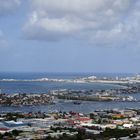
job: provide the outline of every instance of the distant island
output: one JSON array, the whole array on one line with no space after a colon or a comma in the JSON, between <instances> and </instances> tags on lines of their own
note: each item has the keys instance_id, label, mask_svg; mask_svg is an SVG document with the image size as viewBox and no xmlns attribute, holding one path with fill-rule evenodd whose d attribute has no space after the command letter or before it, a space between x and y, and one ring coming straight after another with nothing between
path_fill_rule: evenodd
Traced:
<instances>
[{"instance_id":1,"label":"distant island","mask_svg":"<svg viewBox=\"0 0 140 140\"><path fill-rule=\"evenodd\" d=\"M98 77L93 75L93 76L84 77L80 78L72 79L54 79L48 78L32 79L0 79L0 81L5 82L3 81L8 82L61 82L76 83L97 83L112 84L129 84L140 83L140 75L138 75L130 77L120 77L116 76L115 78L111 77Z\"/></svg>"}]
</instances>

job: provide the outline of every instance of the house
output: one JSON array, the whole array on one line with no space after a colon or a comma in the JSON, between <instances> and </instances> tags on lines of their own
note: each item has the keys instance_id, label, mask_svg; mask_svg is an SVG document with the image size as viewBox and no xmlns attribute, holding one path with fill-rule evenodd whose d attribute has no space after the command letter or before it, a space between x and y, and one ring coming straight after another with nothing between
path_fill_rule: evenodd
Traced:
<instances>
[{"instance_id":1,"label":"house","mask_svg":"<svg viewBox=\"0 0 140 140\"><path fill-rule=\"evenodd\" d=\"M91 119L87 117L78 117L77 119L76 117L74 122L77 123L81 123L79 124L84 123L92 123L92 119Z\"/></svg>"},{"instance_id":2,"label":"house","mask_svg":"<svg viewBox=\"0 0 140 140\"><path fill-rule=\"evenodd\" d=\"M129 129L133 127L135 125L133 124L123 124L123 127Z\"/></svg>"},{"instance_id":3,"label":"house","mask_svg":"<svg viewBox=\"0 0 140 140\"><path fill-rule=\"evenodd\" d=\"M19 121L20 122L10 121L4 121L3 124L8 127L16 127L27 126L27 124Z\"/></svg>"}]
</instances>

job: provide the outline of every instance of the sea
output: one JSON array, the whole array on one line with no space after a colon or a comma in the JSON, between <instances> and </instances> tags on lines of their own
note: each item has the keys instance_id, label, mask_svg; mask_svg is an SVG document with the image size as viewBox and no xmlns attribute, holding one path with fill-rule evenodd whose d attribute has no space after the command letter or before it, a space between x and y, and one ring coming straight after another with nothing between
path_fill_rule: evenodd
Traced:
<instances>
[{"instance_id":1,"label":"sea","mask_svg":"<svg viewBox=\"0 0 140 140\"><path fill-rule=\"evenodd\" d=\"M34 81L30 81L32 80L44 78L55 79L73 79L91 76L96 75L94 76L101 77L121 77L134 76L134 74L116 73L118 74L112 73L9 73L1 72L0 75L0 80L4 79L8 79L5 81L0 81L0 88L2 93L12 94L17 93L22 93L39 94L43 93L48 94L49 90L66 89L74 89L79 90L84 89L91 90L104 89L108 89L121 88L117 85L110 84L96 83L76 83L56 82L50 82L44 81L40 82ZM55 104L48 105L28 106L16 106L12 107L6 106L0 106L0 112L30 112L37 112L39 111L44 112L65 111L67 112L72 111L84 113L88 113L92 112L96 110L113 109L119 109L132 108L139 109L140 107L140 102L120 102L108 101L110 102L104 101L99 101L101 102L95 101L82 101L81 104L77 105L73 103L73 101L62 100L60 101L59 101ZM140 93L130 94L126 93L125 95L132 96L137 99L140 100ZM10 79L14 79L14 81L10 81ZM26 80L28 81L23 81Z\"/></svg>"}]
</instances>

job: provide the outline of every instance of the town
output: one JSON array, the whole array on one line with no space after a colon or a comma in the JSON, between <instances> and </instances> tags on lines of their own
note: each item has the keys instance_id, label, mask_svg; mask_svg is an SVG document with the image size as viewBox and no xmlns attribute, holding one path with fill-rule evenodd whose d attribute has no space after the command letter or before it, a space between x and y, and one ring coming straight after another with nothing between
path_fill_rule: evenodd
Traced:
<instances>
[{"instance_id":1,"label":"town","mask_svg":"<svg viewBox=\"0 0 140 140\"><path fill-rule=\"evenodd\" d=\"M29 93L16 93L10 94L2 93L1 89L0 92L0 105L3 106L15 106L26 105L24 106L33 105L42 105L55 104L57 99L58 102L60 100L58 99L67 100L71 100L90 101L124 101L134 102L138 101L139 103L139 100L138 100L132 96L128 95L122 96L122 94L135 94L139 92L140 91L140 87L139 84L128 84L124 86L123 86L120 88L100 90L90 89L92 90L83 90L65 89L51 90L47 93L39 93L41 94L35 93L37 94Z\"/></svg>"},{"instance_id":2,"label":"town","mask_svg":"<svg viewBox=\"0 0 140 140\"><path fill-rule=\"evenodd\" d=\"M130 85L125 85L125 87L117 88L116 89L96 90L90 89L92 90L81 90L67 89L51 90L49 93L50 95L55 97L59 99L72 100L90 101L139 101L136 99L132 97L134 96L127 95L123 96L120 94L131 94L138 93L140 89L139 85L132 85L128 84Z\"/></svg>"},{"instance_id":3,"label":"town","mask_svg":"<svg viewBox=\"0 0 140 140\"><path fill-rule=\"evenodd\" d=\"M109 110L95 110L95 111L88 114L70 111L71 112L65 112L59 111L47 113L43 112L32 112L24 113L18 112L8 113L4 113L4 112L0 114L0 139L12 139L21 140L25 139L32 140L61 140L83 140L87 139L90 140L118 140L116 139L123 140L140 139L140 110L138 109L134 109L130 108L132 109L119 110L115 109Z\"/></svg>"},{"instance_id":4,"label":"town","mask_svg":"<svg viewBox=\"0 0 140 140\"><path fill-rule=\"evenodd\" d=\"M53 101L53 97L49 95L45 94L25 94L27 93L20 94L16 93L18 94L6 94L2 93L4 94L0 94L0 105L3 106L13 106L28 105L44 105L51 104Z\"/></svg>"}]
</instances>

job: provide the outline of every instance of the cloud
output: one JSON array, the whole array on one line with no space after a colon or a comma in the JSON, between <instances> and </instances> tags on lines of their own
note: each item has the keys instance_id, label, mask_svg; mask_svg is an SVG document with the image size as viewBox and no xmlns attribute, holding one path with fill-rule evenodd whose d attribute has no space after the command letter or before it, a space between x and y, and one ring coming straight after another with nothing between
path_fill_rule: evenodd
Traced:
<instances>
[{"instance_id":1,"label":"cloud","mask_svg":"<svg viewBox=\"0 0 140 140\"><path fill-rule=\"evenodd\" d=\"M20 4L20 0L0 0L0 16L12 14L10 13L13 12Z\"/></svg>"},{"instance_id":2,"label":"cloud","mask_svg":"<svg viewBox=\"0 0 140 140\"><path fill-rule=\"evenodd\" d=\"M140 25L140 10L139 8L140 4L140 0L116 0L118 1L110 0L64 0L30 0L31 8L29 18L24 27L23 30L27 39L44 40L49 41L49 40L53 41L66 39L70 38L77 39L81 39L87 41L91 43L95 46L126 46L132 44L139 45Z\"/></svg>"}]
</instances>

